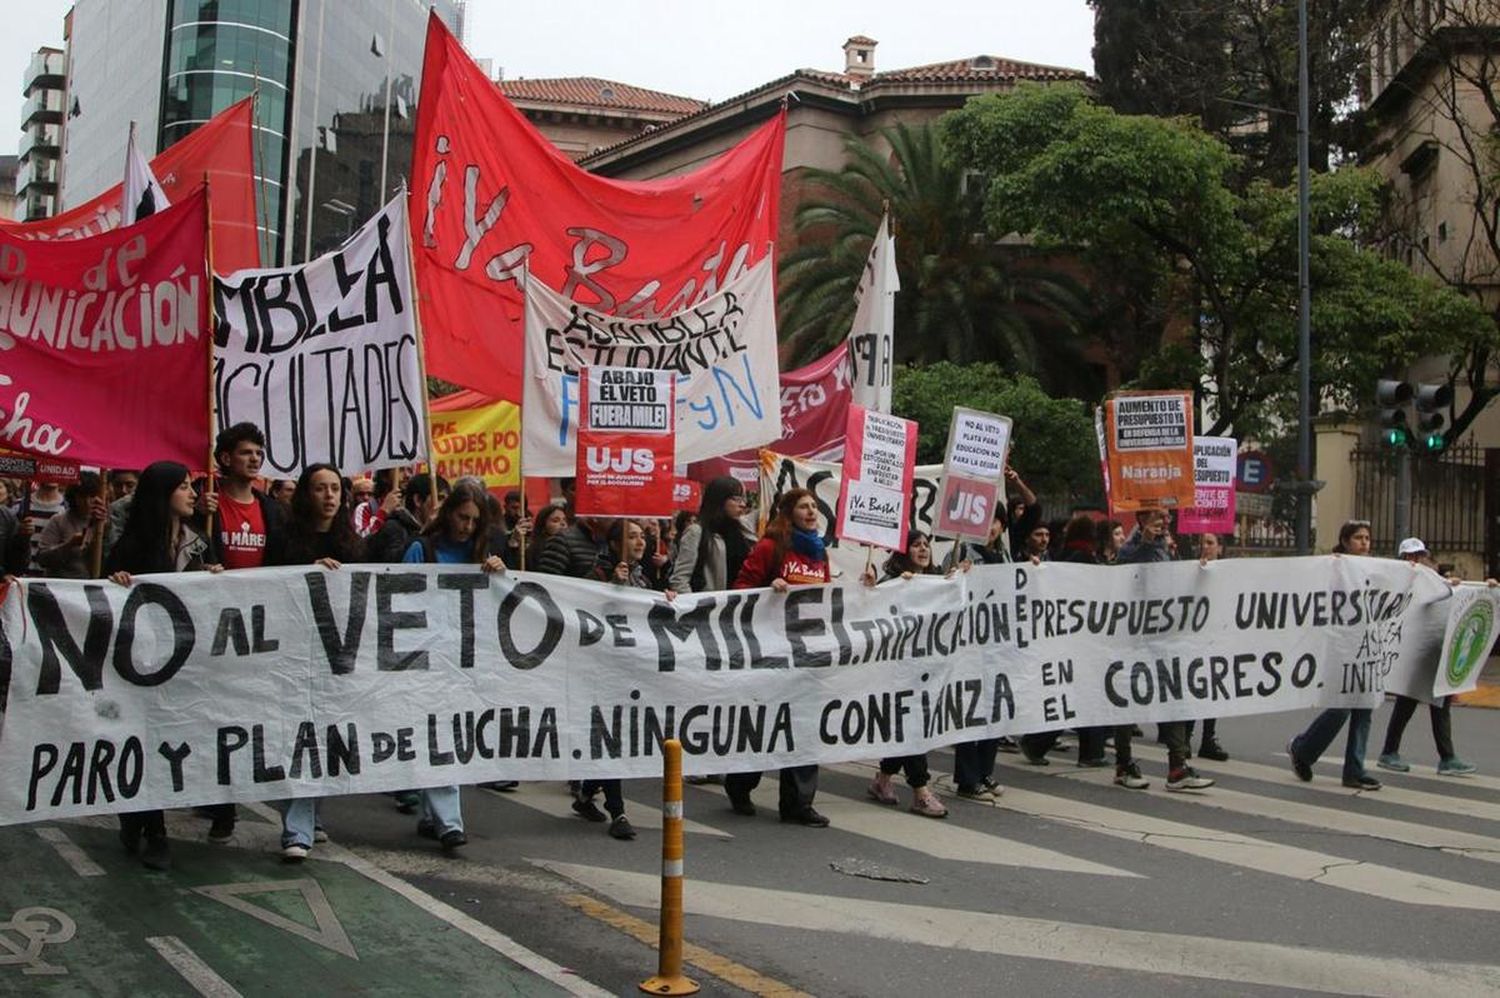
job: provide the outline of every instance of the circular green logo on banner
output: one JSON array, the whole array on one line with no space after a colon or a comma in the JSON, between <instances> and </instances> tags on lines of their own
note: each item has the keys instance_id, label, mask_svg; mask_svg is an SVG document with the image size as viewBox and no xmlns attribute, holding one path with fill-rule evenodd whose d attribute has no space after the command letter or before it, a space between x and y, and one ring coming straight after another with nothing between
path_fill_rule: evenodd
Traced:
<instances>
[{"instance_id":1,"label":"circular green logo on banner","mask_svg":"<svg viewBox=\"0 0 1500 998\"><path fill-rule=\"evenodd\" d=\"M1485 660L1492 643L1494 623L1494 611L1492 603L1486 599L1476 599L1462 614L1457 625L1446 664L1446 676L1449 683L1455 687L1463 685L1475 669Z\"/></svg>"}]
</instances>

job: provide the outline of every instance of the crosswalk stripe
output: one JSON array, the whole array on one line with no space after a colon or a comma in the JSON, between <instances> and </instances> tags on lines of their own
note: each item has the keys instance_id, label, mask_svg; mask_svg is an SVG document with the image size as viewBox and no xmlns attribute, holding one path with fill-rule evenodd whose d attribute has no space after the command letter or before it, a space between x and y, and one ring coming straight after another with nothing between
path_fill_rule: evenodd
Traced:
<instances>
[{"instance_id":1,"label":"crosswalk stripe","mask_svg":"<svg viewBox=\"0 0 1500 998\"><path fill-rule=\"evenodd\" d=\"M949 822L922 817L874 804L828 793L820 789L815 803L839 831L879 841L938 859L1103 876L1134 878L1140 875L1013 839L977 831ZM826 765L820 768L854 773L868 778L870 774L847 765Z\"/></svg>"},{"instance_id":2,"label":"crosswalk stripe","mask_svg":"<svg viewBox=\"0 0 1500 998\"><path fill-rule=\"evenodd\" d=\"M1083 802L1056 795L1024 790L1011 786L994 806L1035 817L1062 822L1091 832L1134 841L1264 873L1296 879L1397 902L1470 910L1500 911L1500 891L1259 839L1236 833ZM861 767L836 767L857 774Z\"/></svg>"},{"instance_id":3,"label":"crosswalk stripe","mask_svg":"<svg viewBox=\"0 0 1500 998\"><path fill-rule=\"evenodd\" d=\"M1092 926L1028 917L695 881L684 899L687 914L784 928L849 934L896 942L1115 969L1337 994L1402 995L1422 993L1500 994L1500 966L1393 958L1280 944ZM659 879L650 875L575 864L532 860L536 864L626 906L655 910L659 904Z\"/></svg>"},{"instance_id":4,"label":"crosswalk stripe","mask_svg":"<svg viewBox=\"0 0 1500 998\"><path fill-rule=\"evenodd\" d=\"M1288 763L1278 766L1235 760L1216 762L1194 759L1192 765L1203 772L1273 782L1300 787L1318 793L1348 797L1358 795L1369 796L1381 802L1432 811L1449 817L1460 811L1464 816L1500 821L1500 804L1449 794L1440 794L1410 789L1386 783L1381 790L1369 793L1344 787L1335 780L1315 778L1312 782L1304 784L1295 777ZM1141 758L1165 761L1166 751L1153 745L1133 748L1134 754Z\"/></svg>"},{"instance_id":5,"label":"crosswalk stripe","mask_svg":"<svg viewBox=\"0 0 1500 998\"><path fill-rule=\"evenodd\" d=\"M1340 831L1430 848L1491 862L1500 862L1500 839L1459 831L1361 813L1347 808L1324 807L1303 802L1238 791L1218 785L1206 792L1176 795L1175 800L1250 816L1267 818L1324 829L1336 828ZM1064 769L1047 775L1076 781L1104 785L1112 782L1112 770L1084 769Z\"/></svg>"},{"instance_id":6,"label":"crosswalk stripe","mask_svg":"<svg viewBox=\"0 0 1500 998\"><path fill-rule=\"evenodd\" d=\"M582 820L571 810L572 796L563 785L551 782L525 782L514 791L504 793L488 791L494 798L519 804L544 813L576 822ZM627 798L627 802L634 806L626 810L632 825L640 829L661 830L663 823L660 800L650 804L643 804ZM692 820L683 820L683 831L729 839L735 837L730 832Z\"/></svg>"}]
</instances>

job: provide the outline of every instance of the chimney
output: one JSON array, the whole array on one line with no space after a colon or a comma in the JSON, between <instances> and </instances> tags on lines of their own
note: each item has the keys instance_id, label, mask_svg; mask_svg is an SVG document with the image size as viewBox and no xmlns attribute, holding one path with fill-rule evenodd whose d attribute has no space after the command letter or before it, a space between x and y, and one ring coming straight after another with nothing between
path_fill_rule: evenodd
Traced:
<instances>
[{"instance_id":1,"label":"chimney","mask_svg":"<svg viewBox=\"0 0 1500 998\"><path fill-rule=\"evenodd\" d=\"M846 59L845 71L846 75L861 78L870 78L874 73L874 50L879 42L866 36L857 35L847 39L843 46Z\"/></svg>"}]
</instances>

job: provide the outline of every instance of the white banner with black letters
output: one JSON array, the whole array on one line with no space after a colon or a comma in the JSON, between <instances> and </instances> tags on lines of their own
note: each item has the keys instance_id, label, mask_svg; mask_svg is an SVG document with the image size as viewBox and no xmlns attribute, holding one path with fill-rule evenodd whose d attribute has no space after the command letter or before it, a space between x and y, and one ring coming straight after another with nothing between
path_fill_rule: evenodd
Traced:
<instances>
[{"instance_id":1,"label":"white banner with black letters","mask_svg":"<svg viewBox=\"0 0 1500 998\"><path fill-rule=\"evenodd\" d=\"M139 577L129 588L106 582L27 580L11 584L0 612L13 672L0 744L0 824L99 812L511 780L658 776L663 738L681 740L687 773L772 769L794 764L904 755L979 737L1079 726L1240 715L1322 705L1373 706L1409 672L1433 678L1440 648L1422 621L1445 619L1454 600L1442 579L1389 560L1326 557L1111 567L1057 564L978 567L950 578L920 577L870 589L858 584L684 595L669 603L661 594L552 576L484 574L471 567L433 565L253 570L215 575Z\"/></svg>"},{"instance_id":2,"label":"white banner with black letters","mask_svg":"<svg viewBox=\"0 0 1500 998\"><path fill-rule=\"evenodd\" d=\"M397 197L336 250L295 268L243 270L215 280L215 385L220 427L248 421L260 427L266 438L264 474L278 478L296 478L307 465L327 462L349 472L409 465L427 457L425 386L422 379L406 235L406 196Z\"/></svg>"}]
</instances>

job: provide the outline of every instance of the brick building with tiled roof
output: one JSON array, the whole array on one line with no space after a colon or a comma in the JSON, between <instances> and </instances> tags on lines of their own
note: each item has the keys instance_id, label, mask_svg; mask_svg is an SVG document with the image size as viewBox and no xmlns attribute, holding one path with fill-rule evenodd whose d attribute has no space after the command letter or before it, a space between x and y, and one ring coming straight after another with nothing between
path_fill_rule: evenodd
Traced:
<instances>
[{"instance_id":1,"label":"brick building with tiled roof","mask_svg":"<svg viewBox=\"0 0 1500 998\"><path fill-rule=\"evenodd\" d=\"M548 139L576 159L706 108L708 102L594 77L568 77L564 78L499 80L496 85Z\"/></svg>"}]
</instances>

